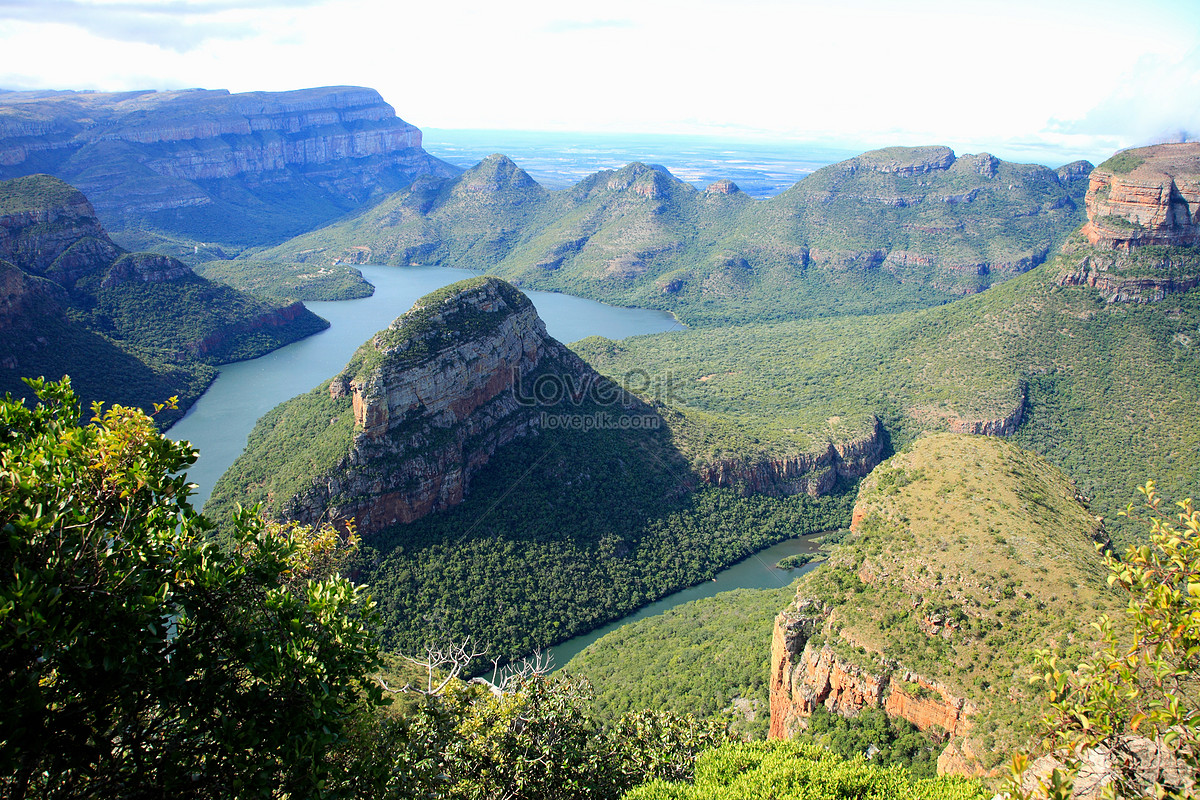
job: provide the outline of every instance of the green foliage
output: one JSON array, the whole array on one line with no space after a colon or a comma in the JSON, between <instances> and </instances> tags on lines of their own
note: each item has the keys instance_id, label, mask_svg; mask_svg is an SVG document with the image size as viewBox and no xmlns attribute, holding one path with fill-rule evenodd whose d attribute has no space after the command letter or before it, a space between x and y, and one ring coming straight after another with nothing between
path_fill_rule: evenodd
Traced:
<instances>
[{"instance_id":1,"label":"green foliage","mask_svg":"<svg viewBox=\"0 0 1200 800\"><path fill-rule=\"evenodd\" d=\"M205 536L211 525L191 508L185 468L195 461L195 452L158 434L151 419L133 408L93 406L92 425L78 425L79 408L68 383L29 382L40 400L32 408L8 398L0 402L0 691L6 699L0 722L0 786L11 797L274 796L341 797L354 779L345 755L358 719L382 700L369 676L378 664L371 603L364 590L335 574L348 553L334 530L264 524L252 515L241 515L221 547Z\"/></svg>"},{"instance_id":2,"label":"green foliage","mask_svg":"<svg viewBox=\"0 0 1200 800\"><path fill-rule=\"evenodd\" d=\"M387 782L369 795L374 800L425 797L471 800L483 798L589 800L614 797L644 781L655 778L688 779L697 753L729 740L721 724L652 710L627 715L605 727L590 712L590 687L585 681L560 675L533 675L506 683L504 692L454 682L442 693L424 698L410 713L379 719L373 731L376 755L362 767L380 770Z\"/></svg>"},{"instance_id":3,"label":"green foliage","mask_svg":"<svg viewBox=\"0 0 1200 800\"><path fill-rule=\"evenodd\" d=\"M1170 295L1156 304L1106 303L1093 289L1058 287L1057 275L1073 261L1049 263L1013 280L948 305L909 314L746 325L644 336L617 342L593 338L575 344L579 353L601 373L620 376L638 368L653 376L672 376L674 396L686 411L699 410L736 422L776 453L805 437L820 441L833 419L861 432L872 414L881 420L897 449L922 430L943 430L954 421L1001 420L1021 410L1024 418L1014 437L1021 446L1040 453L1071 475L1118 540L1140 534L1116 515L1148 464L1160 472L1163 489L1181 495L1191 490L1200 468L1200 431L1193 419L1200 397L1200 290ZM1197 263L1187 248L1170 255L1171 263Z\"/></svg>"},{"instance_id":4,"label":"green foliage","mask_svg":"<svg viewBox=\"0 0 1200 800\"><path fill-rule=\"evenodd\" d=\"M1035 675L1034 652L1053 643L1081 657L1096 640L1083 621L1100 611L1117 608L1117 598L1104 587L1104 561L1093 545L1104 539L1096 520L1080 502L1069 479L1042 458L993 437L935 434L917 439L880 466L859 486L855 530L831 552L828 561L801 578L796 596L832 610L809 646L827 645L840 660L896 681L909 671L942 688L920 687L917 681L905 681L893 690L935 701L969 700L970 729L957 732L979 756L983 770L993 768L1013 749L1028 741L1028 724L1045 706L1027 682Z\"/></svg>"},{"instance_id":5,"label":"green foliage","mask_svg":"<svg viewBox=\"0 0 1200 800\"><path fill-rule=\"evenodd\" d=\"M1162 748L1195 776L1200 765L1200 699L1195 680L1200 667L1200 513L1191 499L1179 502L1175 521L1161 518L1162 500L1152 481L1139 488L1151 513L1149 543L1128 548L1123 559L1105 552L1110 583L1129 596L1125 613L1133 628L1133 637L1121 636L1106 615L1095 624L1104 645L1070 672L1059 668L1060 656L1047 649L1038 652L1051 713L1042 722L1046 745L1065 765L1061 771L1057 768L1040 787L1022 792L1020 782L1029 761L1021 754L1014 759L1014 797L1070 798L1073 780L1083 764L1082 752L1100 747L1113 753L1114 781L1103 789L1103 796L1117 798L1192 798L1194 787L1149 769L1152 765L1130 757L1129 738L1142 736ZM1132 503L1126 512L1134 516Z\"/></svg>"},{"instance_id":6,"label":"green foliage","mask_svg":"<svg viewBox=\"0 0 1200 800\"><path fill-rule=\"evenodd\" d=\"M979 781L958 777L914 778L901 767L883 768L859 759L846 759L810 744L792 741L788 742L728 744L704 753L696 762L694 783L652 781L625 794L625 800L757 800L768 797L774 800L839 800L846 797L864 800L890 800L894 798L912 798L916 800L982 800L990 796Z\"/></svg>"},{"instance_id":7,"label":"green foliage","mask_svg":"<svg viewBox=\"0 0 1200 800\"><path fill-rule=\"evenodd\" d=\"M915 778L932 778L937 776L937 760L945 742L924 734L909 721L899 717L890 718L880 709L866 708L853 718L831 713L819 705L808 719L808 727L793 738L802 741L808 741L848 760L865 755L873 765L884 766L898 765L908 768Z\"/></svg>"},{"instance_id":8,"label":"green foliage","mask_svg":"<svg viewBox=\"0 0 1200 800\"><path fill-rule=\"evenodd\" d=\"M587 677L596 688L595 707L599 719L610 720L645 707L726 719L735 733L764 739L769 725L768 679L772 620L794 595L794 585L762 590L742 589L682 604L659 614L621 626L592 644L563 667L566 672Z\"/></svg>"},{"instance_id":9,"label":"green foliage","mask_svg":"<svg viewBox=\"0 0 1200 800\"><path fill-rule=\"evenodd\" d=\"M745 195L704 194L660 169L638 163L592 175L567 190L547 192L507 158L495 155L445 184L416 186L387 198L369 210L266 251L267 258L332 264L368 250L374 263L435 264L486 271L532 288L567 292L609 302L672 311L691 326L721 326L729 323L906 311L943 303L965 292L977 291L1038 264L1083 217L1081 203L1086 181L1066 184L1046 168L1012 164L980 156L910 176L871 167L868 154L818 171L778 197L756 202Z\"/></svg>"},{"instance_id":10,"label":"green foliage","mask_svg":"<svg viewBox=\"0 0 1200 800\"><path fill-rule=\"evenodd\" d=\"M72 186L48 175L40 174L16 178L12 180L0 181L0 216L28 212L36 212L49 207L58 207L87 201L82 193Z\"/></svg>"},{"instance_id":11,"label":"green foliage","mask_svg":"<svg viewBox=\"0 0 1200 800\"><path fill-rule=\"evenodd\" d=\"M374 290L357 269L347 265L312 266L274 261L240 259L236 260L213 260L194 265L193 270L203 277L226 284L238 290L278 303L289 303L295 300L332 301L370 297Z\"/></svg>"},{"instance_id":12,"label":"green foliage","mask_svg":"<svg viewBox=\"0 0 1200 800\"><path fill-rule=\"evenodd\" d=\"M1129 150L1117 153L1099 165L1097 169L1111 172L1115 174L1127 174L1133 171L1145 161L1145 157Z\"/></svg>"}]
</instances>

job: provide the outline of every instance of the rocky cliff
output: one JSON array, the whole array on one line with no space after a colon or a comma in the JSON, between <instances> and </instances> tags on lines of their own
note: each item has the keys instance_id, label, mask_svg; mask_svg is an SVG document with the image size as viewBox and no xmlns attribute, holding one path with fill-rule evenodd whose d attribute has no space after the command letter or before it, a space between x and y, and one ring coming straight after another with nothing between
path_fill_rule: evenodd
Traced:
<instances>
[{"instance_id":1,"label":"rocky cliff","mask_svg":"<svg viewBox=\"0 0 1200 800\"><path fill-rule=\"evenodd\" d=\"M1158 145L1122 151L1091 172L1086 200L1087 218L1080 235L1065 245L1059 259L1059 284L1063 286L1085 286L1095 289L1110 302L1155 303L1171 293L1186 291L1200 284L1200 162L1200 143Z\"/></svg>"},{"instance_id":2,"label":"rocky cliff","mask_svg":"<svg viewBox=\"0 0 1200 800\"><path fill-rule=\"evenodd\" d=\"M882 424L872 416L869 431L863 435L827 443L813 452L775 457L721 459L703 464L699 469L701 480L710 485L738 489L744 494L762 494L774 496L805 494L816 496L829 493L839 478L860 478L868 474L880 461L885 445L885 436Z\"/></svg>"},{"instance_id":3,"label":"rocky cliff","mask_svg":"<svg viewBox=\"0 0 1200 800\"><path fill-rule=\"evenodd\" d=\"M1093 543L1103 538L1102 527L1081 503L1071 482L1042 459L993 437L938 434L924 437L876 468L860 487L851 533L823 566L801 578L795 601L775 619L770 669L771 735L777 738L793 735L818 705L850 718L869 706L909 720L942 741L939 772L981 773L995 771L1011 749L1024 744L1025 725L1039 715L1042 701L1027 685L1032 672L1025 655L1046 645L1091 647L1086 621L1120 605L1104 584L1105 571Z\"/></svg>"},{"instance_id":4,"label":"rocky cliff","mask_svg":"<svg viewBox=\"0 0 1200 800\"><path fill-rule=\"evenodd\" d=\"M60 92L0 92L0 178L43 172L71 181L88 195L108 227L119 230L139 221L194 234L238 209L268 226L260 241L290 227L277 215L283 211L306 218L311 227L361 203L375 192L399 189L420 175L449 176L458 170L428 155L421 147L421 130L401 120L373 89L340 86L285 92L255 92L240 94L206 90L112 93ZM229 229L246 227L238 218L226 219Z\"/></svg>"},{"instance_id":5,"label":"rocky cliff","mask_svg":"<svg viewBox=\"0 0 1200 800\"><path fill-rule=\"evenodd\" d=\"M268 474L254 443L231 474L247 468L264 482L270 513L307 522L323 519L354 519L360 532L374 533L459 504L469 492L472 478L500 448L520 438L538 434L548 415L605 413L620 416L636 403L548 335L531 302L512 286L491 277L463 281L420 299L411 310L363 345L343 371L322 390L324 397L298 398L280 412L286 418L261 435L282 438L303 419L325 418L329 439L323 466L305 454L303 443L293 459L308 464L285 480ZM227 491L219 484L214 498Z\"/></svg>"},{"instance_id":6,"label":"rocky cliff","mask_svg":"<svg viewBox=\"0 0 1200 800\"><path fill-rule=\"evenodd\" d=\"M1083 230L1090 243L1112 249L1126 249L1145 245L1190 246L1200 244L1200 142L1178 144L1163 144L1123 151L1096 168L1090 175L1086 203L1088 218Z\"/></svg>"},{"instance_id":7,"label":"rocky cliff","mask_svg":"<svg viewBox=\"0 0 1200 800\"><path fill-rule=\"evenodd\" d=\"M179 395L184 409L214 376L207 363L254 355L318 330L326 324L301 305L277 307L195 275L187 265L171 257L150 253L126 254L111 240L82 192L46 174L0 182L0 263L4 264L0 302L0 331L5 335L0 354L0 389L24 395L20 377L71 375L82 398L145 405Z\"/></svg>"}]
</instances>

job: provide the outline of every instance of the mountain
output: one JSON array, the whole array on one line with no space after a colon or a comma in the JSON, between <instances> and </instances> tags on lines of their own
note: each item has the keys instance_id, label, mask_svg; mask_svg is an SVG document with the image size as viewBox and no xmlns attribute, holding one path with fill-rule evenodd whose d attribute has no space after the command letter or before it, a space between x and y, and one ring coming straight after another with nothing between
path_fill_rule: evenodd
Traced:
<instances>
[{"instance_id":1,"label":"mountain","mask_svg":"<svg viewBox=\"0 0 1200 800\"><path fill-rule=\"evenodd\" d=\"M74 184L90 198L106 227L131 247L156 249L181 256L277 242L337 218L377 195L405 187L419 176L452 176L459 170L427 154L421 147L421 130L399 119L374 89L337 86L292 91L231 94L225 90L141 91L120 93L0 91L0 179L45 172Z\"/></svg>"},{"instance_id":2,"label":"mountain","mask_svg":"<svg viewBox=\"0 0 1200 800\"><path fill-rule=\"evenodd\" d=\"M112 242L83 193L54 177L37 175L0 182L0 331L0 389L21 398L29 392L19 378L42 376L55 380L68 373L84 402L98 399L147 407L177 394L184 410L215 378L215 364L256 356L328 326L301 304L273 305L198 276L179 260L153 253L126 253ZM166 421L182 411L164 413Z\"/></svg>"},{"instance_id":3,"label":"mountain","mask_svg":"<svg viewBox=\"0 0 1200 800\"><path fill-rule=\"evenodd\" d=\"M337 377L280 406L259 420L243 455L218 482L204 513L223 520L237 504L261 503L268 516L293 520L352 519L366 542L357 569L379 600L387 645L410 651L433 635L473 636L493 644L492 657L518 657L615 619L664 594L711 577L717 570L786 537L836 527L849 521L849 495L834 492L839 475L861 476L879 461L882 442L868 435L862 440L827 438L788 458L736 461L710 469L711 456L723 446L739 452L738 428L705 414L686 415L627 393L549 336L527 297L496 278L477 278L451 285L418 301L411 310L363 345Z\"/></svg>"},{"instance_id":4,"label":"mountain","mask_svg":"<svg viewBox=\"0 0 1200 800\"><path fill-rule=\"evenodd\" d=\"M879 708L936 735L946 744L938 760L938 773L975 773L997 770L1013 749L1030 744L1029 726L1044 712L1044 698L1030 686L1036 650L1054 646L1077 658L1091 651L1097 634L1087 624L1104 613L1120 618L1121 599L1106 583L1107 570L1095 545L1108 543L1102 526L1065 475L1041 458L996 438L940 434L920 438L876 469L860 486L850 536L834 549L827 563L800 579L794 601L776 618L771 658L771 736L786 737L805 726L807 717L819 706L851 718L864 708Z\"/></svg>"},{"instance_id":5,"label":"mountain","mask_svg":"<svg viewBox=\"0 0 1200 800\"><path fill-rule=\"evenodd\" d=\"M878 150L817 171L778 197L756 202L726 179L701 192L659 167L637 163L593 175L568 189L549 193L504 155L494 155L454 179L417 183L365 211L267 251L264 257L318 264L348 263L437 264L485 271L531 288L566 291L610 302L671 310L692 325L907 310L935 305L1005 280L1042 262L1063 237L1083 221L1082 199L1091 165L1081 161L1053 171L1039 166L1010 164L986 154L957 157L945 146Z\"/></svg>"}]
</instances>

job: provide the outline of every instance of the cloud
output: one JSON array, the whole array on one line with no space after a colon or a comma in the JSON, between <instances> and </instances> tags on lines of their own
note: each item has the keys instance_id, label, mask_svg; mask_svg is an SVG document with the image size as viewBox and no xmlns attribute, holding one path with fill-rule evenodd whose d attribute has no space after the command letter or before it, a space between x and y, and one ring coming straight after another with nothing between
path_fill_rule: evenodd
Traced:
<instances>
[{"instance_id":1,"label":"cloud","mask_svg":"<svg viewBox=\"0 0 1200 800\"><path fill-rule=\"evenodd\" d=\"M1048 126L1049 131L1066 135L1106 137L1118 142L1120 147L1193 139L1200 135L1200 46L1176 57L1157 54L1142 55L1129 69L1109 80L1111 87L1102 99L1081 115L1071 119L1053 119Z\"/></svg>"},{"instance_id":2,"label":"cloud","mask_svg":"<svg viewBox=\"0 0 1200 800\"><path fill-rule=\"evenodd\" d=\"M549 33L567 33L581 31L587 31L607 29L631 29L635 27L634 21L627 19L594 19L592 20L555 20L544 26L544 30Z\"/></svg>"},{"instance_id":3,"label":"cloud","mask_svg":"<svg viewBox=\"0 0 1200 800\"><path fill-rule=\"evenodd\" d=\"M0 0L0 20L39 24L70 25L103 39L152 45L177 52L188 52L210 39L239 40L255 37L261 33L262 21L255 18L264 11L322 4L328 0L166 0L159 2L132 2L124 0Z\"/></svg>"}]
</instances>

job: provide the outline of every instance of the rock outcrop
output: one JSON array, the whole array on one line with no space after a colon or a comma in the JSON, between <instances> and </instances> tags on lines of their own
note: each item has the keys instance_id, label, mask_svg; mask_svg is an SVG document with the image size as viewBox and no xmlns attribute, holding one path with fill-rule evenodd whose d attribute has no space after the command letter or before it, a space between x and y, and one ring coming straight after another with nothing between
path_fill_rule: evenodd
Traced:
<instances>
[{"instance_id":1,"label":"rock outcrop","mask_svg":"<svg viewBox=\"0 0 1200 800\"><path fill-rule=\"evenodd\" d=\"M760 459L723 459L707 463L699 468L701 479L710 485L738 489L744 494L764 494L774 496L787 496L799 494L814 496L825 494L833 488L839 477L859 478L868 474L880 461L885 447L883 427L879 420L873 417L869 434L843 441L831 441L822 449L808 453Z\"/></svg>"},{"instance_id":2,"label":"rock outcrop","mask_svg":"<svg viewBox=\"0 0 1200 800\"><path fill-rule=\"evenodd\" d=\"M309 486L281 503L281 516L306 521L354 518L360 531L370 534L458 504L469 491L471 479L502 445L538 432L545 414L571 407L579 413L586 398L607 398L609 412L620 413L631 400L549 335L531 302L511 285L490 277L460 282L420 300L411 310L362 346L345 370L330 382L329 400L353 409L353 431L335 468L316 476Z\"/></svg>"},{"instance_id":3,"label":"rock outcrop","mask_svg":"<svg viewBox=\"0 0 1200 800\"><path fill-rule=\"evenodd\" d=\"M1200 286L1200 162L1200 143L1158 145L1123 151L1091 171L1086 202L1088 220L1081 230L1082 235L1064 245L1059 261L1058 285L1091 287L1111 302L1149 303Z\"/></svg>"},{"instance_id":4,"label":"rock outcrop","mask_svg":"<svg viewBox=\"0 0 1200 800\"><path fill-rule=\"evenodd\" d=\"M1092 171L1085 201L1088 215L1083 231L1089 242L1104 248L1123 249L1147 245L1188 246L1200 244L1200 143L1164 144L1123 151Z\"/></svg>"},{"instance_id":5,"label":"rock outcrop","mask_svg":"<svg viewBox=\"0 0 1200 800\"><path fill-rule=\"evenodd\" d=\"M996 437L941 433L922 437L877 467L860 485L850 532L818 569L801 577L795 599L775 620L770 665L771 737L784 738L800 731L818 707L851 718L871 707L907 720L940 741L939 773L998 774L1006 753L1028 745L1027 724L1044 712L1044 698L1030 690L1031 667L1024 658L1027 653L1067 641L1086 649L1093 645L1081 622L1118 608L1120 600L1105 589L1103 559L1094 546L1105 541L1101 525L1083 503L1070 480L1040 458Z\"/></svg>"},{"instance_id":6,"label":"rock outcrop","mask_svg":"<svg viewBox=\"0 0 1200 800\"><path fill-rule=\"evenodd\" d=\"M0 92L0 179L46 171L73 183L86 193L110 229L164 212L176 212L172 219L185 220L193 213L226 212L231 187L266 204L238 202L238 209L282 230L291 230L274 218L270 206L282 191L292 194L291 213L315 214L314 224L352 208L377 191L390 191L408 185L419 175L451 176L457 169L428 155L421 147L421 130L396 117L394 110L371 88L337 86L286 92L253 92L235 95L223 90L149 91L120 93L56 92ZM303 210L297 200L309 201Z\"/></svg>"},{"instance_id":7,"label":"rock outcrop","mask_svg":"<svg viewBox=\"0 0 1200 800\"><path fill-rule=\"evenodd\" d=\"M820 706L844 716L854 716L865 708L881 709L890 716L906 719L923 731L932 731L951 739L970 730L971 716L979 710L965 699L954 695L941 683L903 669L881 657L873 667L865 667L841 657L827 644L813 644L813 633L829 634L829 611L813 600L800 599L776 618L772 643L769 687L771 703L770 738L788 738L799 730L803 720Z\"/></svg>"}]
</instances>

